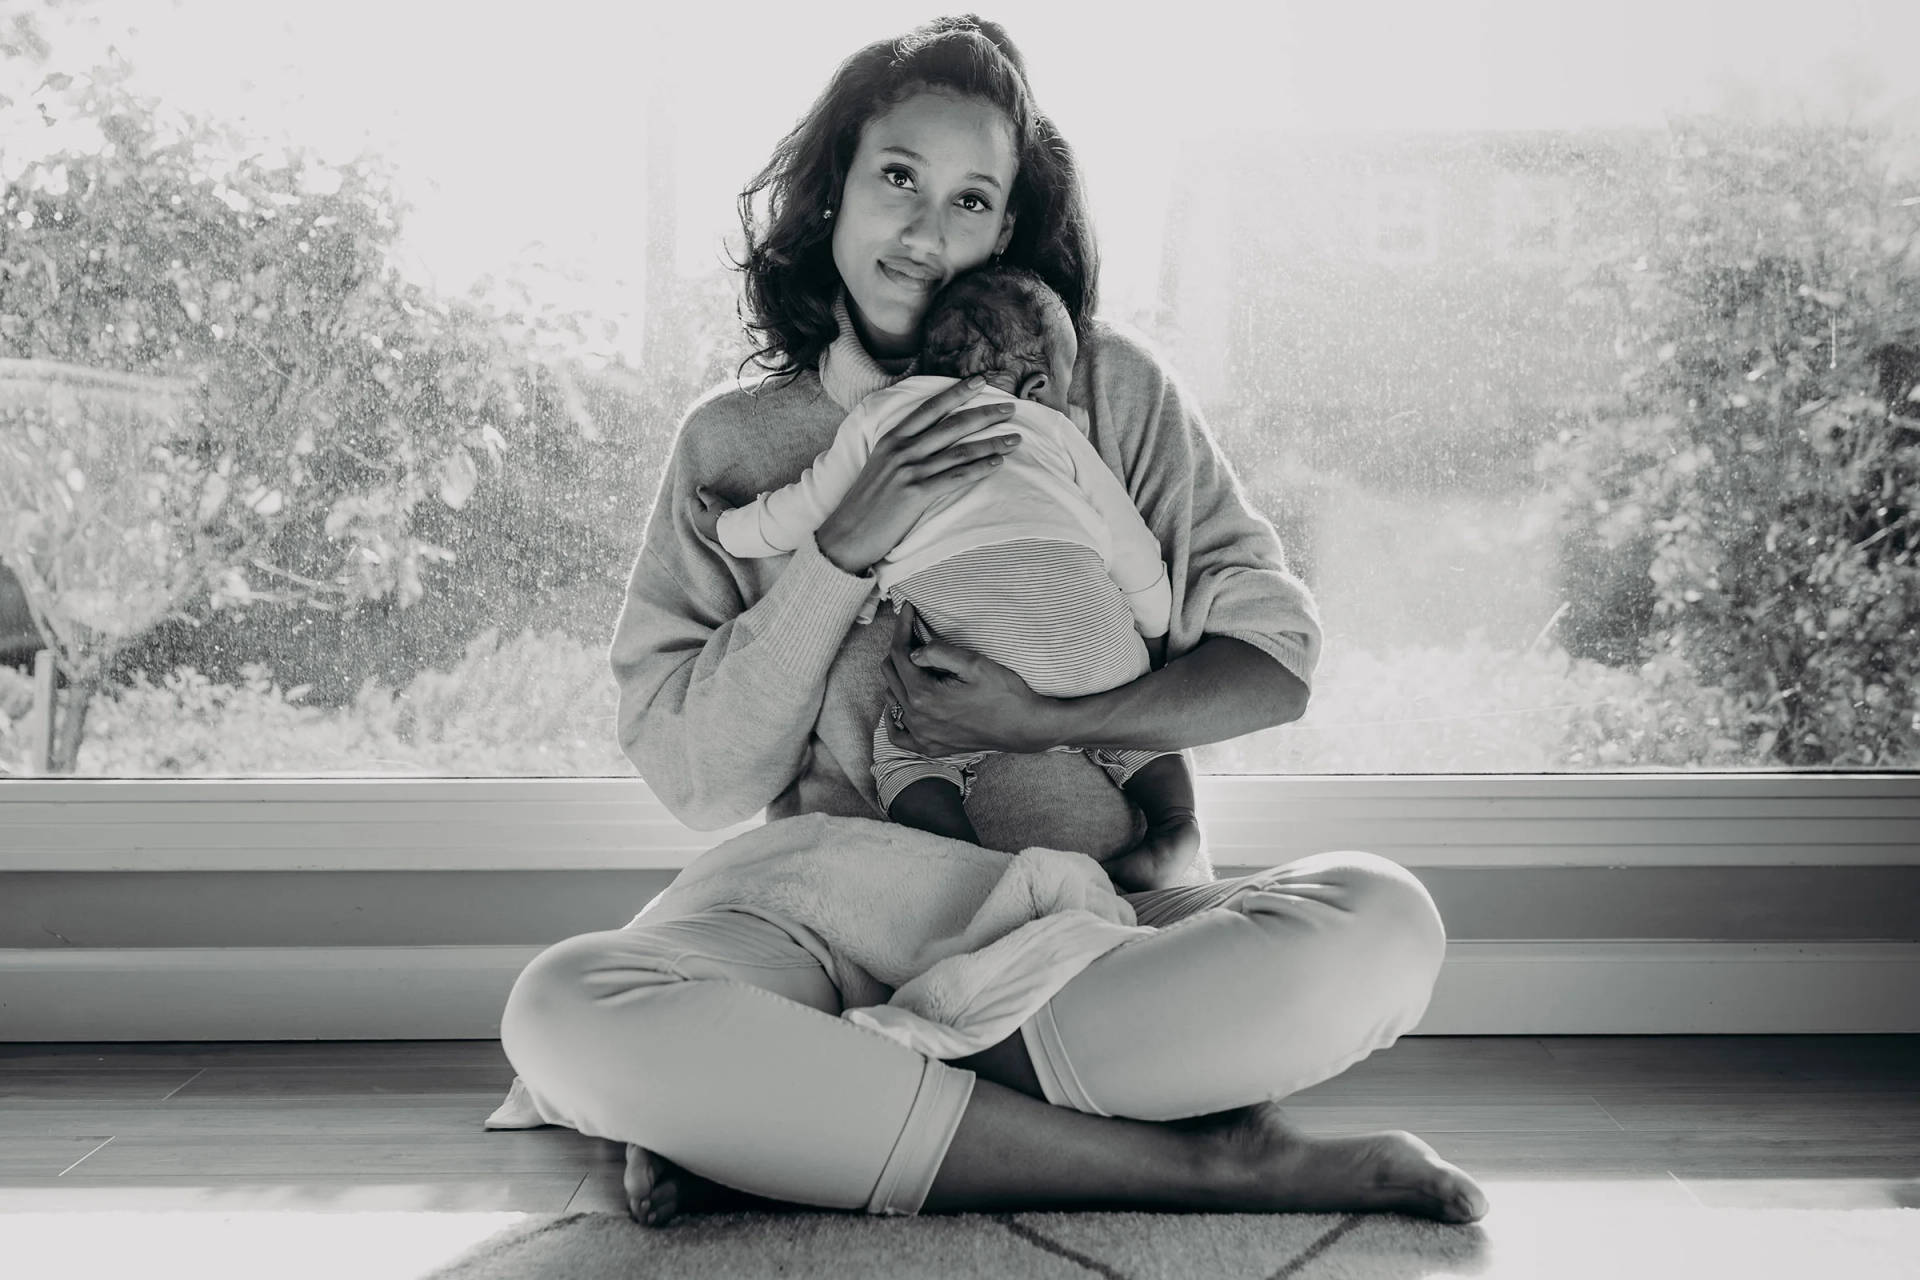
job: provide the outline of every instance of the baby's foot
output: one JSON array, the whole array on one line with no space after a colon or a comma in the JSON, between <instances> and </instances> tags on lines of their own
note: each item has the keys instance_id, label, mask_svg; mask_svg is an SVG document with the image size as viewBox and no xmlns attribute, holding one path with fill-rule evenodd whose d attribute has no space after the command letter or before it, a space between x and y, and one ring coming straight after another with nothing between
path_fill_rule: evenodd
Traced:
<instances>
[{"instance_id":1,"label":"baby's foot","mask_svg":"<svg viewBox=\"0 0 1920 1280\"><path fill-rule=\"evenodd\" d=\"M1151 823L1147 835L1132 849L1103 865L1116 888L1123 892L1134 893L1174 885L1192 865L1201 848L1202 836L1197 820L1189 816L1179 816Z\"/></svg>"}]
</instances>

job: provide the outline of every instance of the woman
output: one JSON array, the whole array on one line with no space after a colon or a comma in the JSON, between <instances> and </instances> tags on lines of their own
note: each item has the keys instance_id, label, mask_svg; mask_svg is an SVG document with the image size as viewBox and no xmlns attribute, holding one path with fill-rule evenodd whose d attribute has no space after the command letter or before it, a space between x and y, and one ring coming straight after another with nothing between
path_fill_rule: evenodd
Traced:
<instances>
[{"instance_id":1,"label":"woman","mask_svg":"<svg viewBox=\"0 0 1920 1280\"><path fill-rule=\"evenodd\" d=\"M1083 754L1045 751L1056 743L1179 750L1298 718L1320 639L1312 604L1264 521L1248 512L1209 435L1143 345L1094 319L1096 261L1070 153L1031 102L1021 58L997 25L946 18L856 52L740 200L747 235L746 308L782 378L707 395L682 424L612 646L622 744L663 803L697 829L812 812L883 819L870 777L871 727L889 691L903 709L901 743L927 755L986 748L976 830L993 848L1070 847L1104 860L1143 839L1138 813ZM831 954L805 927L767 913L728 910L573 937L541 953L517 982L503 1017L502 1045L551 1112L581 1131L626 1142L632 1214L655 1225L734 1189L781 1201L889 1213L1091 1206L1215 1210L1396 1210L1464 1223L1487 1211L1480 1188L1409 1133L1309 1139L1289 1126L1273 1101L1332 1076L1411 1029L1424 1011L1445 950L1438 913L1414 876L1369 853L1327 853L1224 883L1202 865L1193 883L1129 896L1141 923L1161 928L1099 957L1009 1039L973 1057L943 1064L842 1020ZM933 501L980 478L1010 439L959 442L1005 413L1005 405L954 412L965 385L936 395L877 447L839 507L790 558L735 561L694 527L695 492L702 483L737 500L785 482L825 448L853 403L908 371L931 295L954 275L1000 257L1038 272L1069 304L1082 343L1072 399L1089 410L1090 435L1162 542L1176 599L1166 666L1112 692L1068 701L1037 696L1004 666L937 642L908 654L909 618L855 628L876 564Z\"/></svg>"}]
</instances>

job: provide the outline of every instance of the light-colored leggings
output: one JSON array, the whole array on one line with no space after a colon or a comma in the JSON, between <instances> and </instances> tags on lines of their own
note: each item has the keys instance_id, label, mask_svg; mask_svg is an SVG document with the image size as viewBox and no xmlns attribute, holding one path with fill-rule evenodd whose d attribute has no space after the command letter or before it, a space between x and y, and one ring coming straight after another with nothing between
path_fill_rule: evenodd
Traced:
<instances>
[{"instance_id":1,"label":"light-colored leggings","mask_svg":"<svg viewBox=\"0 0 1920 1280\"><path fill-rule=\"evenodd\" d=\"M548 1109L583 1134L642 1145L721 1185L793 1203L887 1214L918 1213L971 1096L975 1076L840 1018L841 996L816 954L820 941L803 929L731 909L566 939L544 950L517 979L503 1013L501 1042L512 1065ZM1332 851L1241 878L1128 895L1141 923L1158 927L1094 960L1020 1029L1048 1102L1090 1113L1157 1121L1214 1113L1292 1094L1335 1075L1411 1030L1424 1014L1444 956L1445 932L1431 897L1411 872L1375 854Z\"/></svg>"}]
</instances>

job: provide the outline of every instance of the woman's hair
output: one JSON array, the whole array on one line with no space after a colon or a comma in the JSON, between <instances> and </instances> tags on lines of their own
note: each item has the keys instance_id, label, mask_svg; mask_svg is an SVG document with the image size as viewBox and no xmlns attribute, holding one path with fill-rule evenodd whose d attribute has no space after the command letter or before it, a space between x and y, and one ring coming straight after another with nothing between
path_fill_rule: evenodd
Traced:
<instances>
[{"instance_id":1,"label":"woman's hair","mask_svg":"<svg viewBox=\"0 0 1920 1280\"><path fill-rule=\"evenodd\" d=\"M943 89L993 104L1013 125L1017 170L1007 211L1016 221L1003 260L1033 270L1062 298L1082 342L1096 302L1097 255L1077 167L1070 147L1033 103L1023 59L1000 25L969 15L934 19L901 37L871 43L844 60L821 95L737 198L747 255L733 265L745 275L740 318L759 345L747 361L788 376L810 366L839 333L832 308L841 285L831 248L832 223L821 212L837 204L863 128L869 121L926 88ZM754 202L764 191L767 209L758 215Z\"/></svg>"},{"instance_id":2,"label":"woman's hair","mask_svg":"<svg viewBox=\"0 0 1920 1280\"><path fill-rule=\"evenodd\" d=\"M960 276L937 295L927 315L918 372L960 378L981 370L1051 371L1053 349L1074 339L1070 315L1058 295L1030 270L1003 266L984 267Z\"/></svg>"}]
</instances>

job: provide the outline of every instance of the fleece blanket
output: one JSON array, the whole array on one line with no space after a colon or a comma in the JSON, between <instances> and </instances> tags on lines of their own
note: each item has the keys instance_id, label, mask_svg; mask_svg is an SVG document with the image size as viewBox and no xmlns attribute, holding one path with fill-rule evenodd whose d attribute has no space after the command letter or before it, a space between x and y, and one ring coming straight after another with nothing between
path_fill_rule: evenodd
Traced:
<instances>
[{"instance_id":1,"label":"fleece blanket","mask_svg":"<svg viewBox=\"0 0 1920 1280\"><path fill-rule=\"evenodd\" d=\"M673 919L724 905L804 926L826 946L829 974L842 993L844 1018L941 1060L969 1056L1007 1037L1093 960L1133 938L1150 934L1095 860L1082 853L1034 846L1013 855L884 821L811 814L775 820L714 847L698 857L626 927ZM506 1100L485 1123L487 1128L520 1128L549 1123L536 1096L517 1078Z\"/></svg>"}]
</instances>

